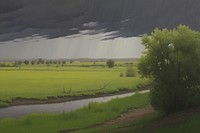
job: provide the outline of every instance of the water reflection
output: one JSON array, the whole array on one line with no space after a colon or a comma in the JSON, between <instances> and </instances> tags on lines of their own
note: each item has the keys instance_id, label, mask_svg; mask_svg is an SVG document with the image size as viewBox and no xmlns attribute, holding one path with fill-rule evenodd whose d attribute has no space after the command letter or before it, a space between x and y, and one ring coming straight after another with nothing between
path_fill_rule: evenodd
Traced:
<instances>
[{"instance_id":1,"label":"water reflection","mask_svg":"<svg viewBox=\"0 0 200 133\"><path fill-rule=\"evenodd\" d=\"M86 106L91 102L107 102L113 99L114 98L121 98L133 95L136 93L129 93L127 94L123 94L119 95L102 97L96 98L86 99L82 100L72 101L61 103L48 104L34 105L24 105L16 106L0 109L0 119L6 118L8 117L17 118L31 114L36 113L40 113L38 114L45 113L59 113L73 111L82 107ZM148 92L148 90L146 91L142 91L139 93L144 93Z\"/></svg>"}]
</instances>

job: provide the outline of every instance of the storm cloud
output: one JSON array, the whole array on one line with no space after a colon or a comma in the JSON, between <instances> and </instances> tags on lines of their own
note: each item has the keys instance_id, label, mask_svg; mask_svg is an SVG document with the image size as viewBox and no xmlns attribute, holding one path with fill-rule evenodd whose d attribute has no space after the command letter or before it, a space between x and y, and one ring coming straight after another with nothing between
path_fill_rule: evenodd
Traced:
<instances>
[{"instance_id":1,"label":"storm cloud","mask_svg":"<svg viewBox=\"0 0 200 133\"><path fill-rule=\"evenodd\" d=\"M198 0L0 0L0 42L3 42L26 37L41 36L50 39L78 34L82 31L87 30L92 30L87 34L98 34L99 32L115 32L111 35L108 35L107 39L111 39L119 37L128 37L137 36L146 33L150 33L155 27L164 28L173 28L180 24L185 24L196 30L200 30L200 1Z\"/></svg>"}]
</instances>

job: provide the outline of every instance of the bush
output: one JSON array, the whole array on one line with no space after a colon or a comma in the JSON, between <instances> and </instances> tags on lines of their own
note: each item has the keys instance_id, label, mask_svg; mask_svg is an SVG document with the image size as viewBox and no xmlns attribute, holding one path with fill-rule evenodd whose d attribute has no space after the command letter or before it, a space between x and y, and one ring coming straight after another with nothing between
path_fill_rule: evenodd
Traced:
<instances>
[{"instance_id":1,"label":"bush","mask_svg":"<svg viewBox=\"0 0 200 133\"><path fill-rule=\"evenodd\" d=\"M124 75L124 73L122 71L120 74L120 77L123 77Z\"/></svg>"},{"instance_id":2,"label":"bush","mask_svg":"<svg viewBox=\"0 0 200 133\"><path fill-rule=\"evenodd\" d=\"M108 60L106 63L109 68L115 67L114 66L114 60Z\"/></svg>"},{"instance_id":3,"label":"bush","mask_svg":"<svg viewBox=\"0 0 200 133\"><path fill-rule=\"evenodd\" d=\"M126 77L135 77L136 76L136 72L132 67L128 67L126 71Z\"/></svg>"}]
</instances>

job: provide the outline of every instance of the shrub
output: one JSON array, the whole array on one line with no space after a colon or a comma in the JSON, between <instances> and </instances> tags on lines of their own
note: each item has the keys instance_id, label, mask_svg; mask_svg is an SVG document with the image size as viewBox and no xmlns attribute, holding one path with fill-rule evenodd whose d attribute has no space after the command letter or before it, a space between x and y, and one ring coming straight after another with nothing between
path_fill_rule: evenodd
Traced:
<instances>
[{"instance_id":1,"label":"shrub","mask_svg":"<svg viewBox=\"0 0 200 133\"><path fill-rule=\"evenodd\" d=\"M123 77L124 75L124 73L122 71L120 74L120 77Z\"/></svg>"},{"instance_id":2,"label":"shrub","mask_svg":"<svg viewBox=\"0 0 200 133\"><path fill-rule=\"evenodd\" d=\"M106 63L109 68L115 67L114 66L114 60L108 60Z\"/></svg>"},{"instance_id":3,"label":"shrub","mask_svg":"<svg viewBox=\"0 0 200 133\"><path fill-rule=\"evenodd\" d=\"M136 72L132 67L128 67L126 71L126 77L135 77L136 76Z\"/></svg>"}]
</instances>

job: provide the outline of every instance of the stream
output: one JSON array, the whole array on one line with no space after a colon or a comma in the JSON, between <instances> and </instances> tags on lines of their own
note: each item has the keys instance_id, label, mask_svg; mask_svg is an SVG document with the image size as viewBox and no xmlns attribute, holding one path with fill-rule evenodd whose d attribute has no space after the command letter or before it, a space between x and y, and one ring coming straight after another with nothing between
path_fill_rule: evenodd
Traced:
<instances>
[{"instance_id":1,"label":"stream","mask_svg":"<svg viewBox=\"0 0 200 133\"><path fill-rule=\"evenodd\" d=\"M112 96L108 96L96 98L85 99L81 100L69 101L61 103L44 104L30 105L25 105L13 106L5 108L0 109L0 119L9 118L19 118L27 115L34 114L51 113L60 113L73 111L85 106L92 102L107 102L115 98L122 98L136 94L133 91L132 93L122 94ZM145 93L150 91L148 90L144 90L146 91L140 91L140 93Z\"/></svg>"}]
</instances>

